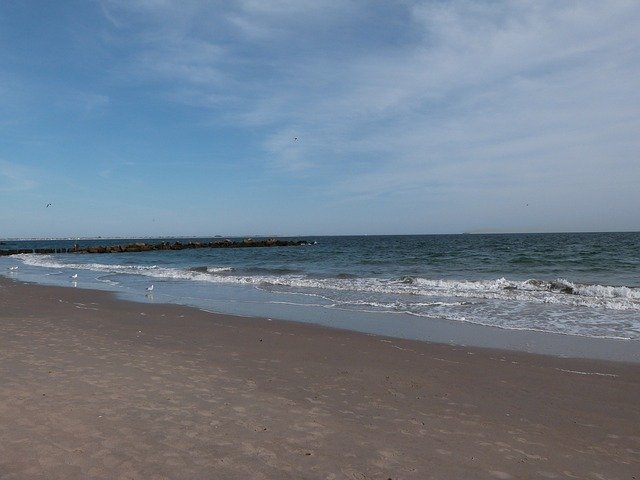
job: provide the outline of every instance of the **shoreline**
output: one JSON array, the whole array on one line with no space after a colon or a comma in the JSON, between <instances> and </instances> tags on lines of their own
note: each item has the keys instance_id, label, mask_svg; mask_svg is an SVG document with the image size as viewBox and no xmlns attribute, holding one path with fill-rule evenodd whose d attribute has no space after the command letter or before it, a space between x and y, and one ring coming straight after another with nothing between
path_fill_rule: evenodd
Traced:
<instances>
[{"instance_id":1,"label":"shoreline","mask_svg":"<svg viewBox=\"0 0 640 480\"><path fill-rule=\"evenodd\" d=\"M640 365L627 363L554 357L517 352L445 345L377 336L293 322L212 314L185 306L126 302L107 292L35 285L0 279L0 476L10 478L240 478L286 479L363 478L405 479L632 478L640 467L640 406Z\"/></svg>"},{"instance_id":2,"label":"shoreline","mask_svg":"<svg viewBox=\"0 0 640 480\"><path fill-rule=\"evenodd\" d=\"M311 309L302 305L283 305L259 301L231 302L226 294L207 301L211 304L201 304L197 298L190 299L190 305L172 302L173 298L159 292L150 299L141 292L121 291L100 288L97 284L76 287L58 283L41 283L37 280L30 280L0 274L0 280L24 282L30 285L51 286L62 288L78 288L89 291L106 292L121 300L137 303L179 305L214 314L256 318L267 317L289 322L321 326L366 334L431 343L521 352L565 358L579 358L640 364L640 339L631 339L608 337L596 337L550 332L541 330L506 328L467 321L430 318L401 314L391 319L387 313L323 309ZM227 295L234 295L231 290L226 290Z\"/></svg>"},{"instance_id":3,"label":"shoreline","mask_svg":"<svg viewBox=\"0 0 640 480\"><path fill-rule=\"evenodd\" d=\"M539 336L543 339L555 338L562 340L585 342L592 344L613 342L619 345L633 344L631 354L623 352L624 359L606 357L548 353L537 351L531 351L515 348L513 344L505 347L460 343L400 336L354 329L335 325L331 323L317 323L313 321L284 319L265 315L239 314L214 311L192 305L149 300L147 295L134 295L129 293L86 287L79 287L43 284L20 280L0 275L0 290L9 284L18 285L27 289L33 287L46 290L78 292L79 297L105 296L108 303L127 305L131 310L144 306L160 309L169 308L183 309L193 316L199 317L204 316L219 317L231 320L256 322L263 325L281 324L286 328L318 329L328 334L340 332L344 334L376 338L383 342L407 342L413 345L425 345L440 348L448 348L454 351L467 350L490 353L494 355L519 355L589 363L616 364L640 367L640 351L636 352L636 348L640 349L640 341L617 338L600 338L531 330L508 329L469 322L429 319L436 324L445 324L445 335L450 335L452 331L471 329L465 337L470 338L478 335L483 338L502 334L518 336L523 336L528 339ZM360 312L348 312L360 316L376 315L376 312L368 312L364 315ZM434 337L438 338L442 334L436 333ZM552 344L563 343L551 341ZM437 326L435 331L441 331Z\"/></svg>"}]
</instances>

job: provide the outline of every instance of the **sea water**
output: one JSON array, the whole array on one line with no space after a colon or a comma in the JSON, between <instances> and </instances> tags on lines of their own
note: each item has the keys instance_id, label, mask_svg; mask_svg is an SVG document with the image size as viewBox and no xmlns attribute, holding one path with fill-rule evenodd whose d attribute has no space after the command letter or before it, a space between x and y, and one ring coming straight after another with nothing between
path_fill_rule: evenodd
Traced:
<instances>
[{"instance_id":1,"label":"sea water","mask_svg":"<svg viewBox=\"0 0 640 480\"><path fill-rule=\"evenodd\" d=\"M439 323L484 325L505 330L522 330L588 337L640 340L640 233L568 233L564 234L521 234L299 237L313 244L303 246L256 248L164 250L135 253L85 254L21 254L0 258L0 273L30 282L110 290L132 300L185 304L216 312L303 321L408 337L420 337L411 331ZM176 241L165 239L26 240L3 240L0 249L84 246L144 242ZM203 238L188 241L212 241L217 239ZM155 285L151 295L146 288Z\"/></svg>"}]
</instances>

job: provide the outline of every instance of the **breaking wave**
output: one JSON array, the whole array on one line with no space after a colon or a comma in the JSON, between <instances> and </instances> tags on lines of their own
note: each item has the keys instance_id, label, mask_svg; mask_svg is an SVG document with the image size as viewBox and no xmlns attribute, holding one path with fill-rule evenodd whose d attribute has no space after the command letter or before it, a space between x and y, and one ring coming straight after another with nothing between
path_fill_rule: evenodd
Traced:
<instances>
[{"instance_id":1,"label":"breaking wave","mask_svg":"<svg viewBox=\"0 0 640 480\"><path fill-rule=\"evenodd\" d=\"M464 299L468 301L475 299L513 301L538 304L554 304L578 307L640 311L640 288L621 286L591 285L575 283L565 279L545 280L531 279L523 281L509 280L502 278L490 280L466 280L432 279L408 276L390 279L380 278L363 278L342 274L329 278L311 278L294 269L274 269L260 268L239 270L226 266L201 266L185 268L173 268L154 265L115 265L99 263L66 263L52 256L24 254L15 256L26 265L55 269L87 270L104 273L140 275L160 279L186 280L211 283L251 285L264 289L275 288L284 289L288 292L333 291L391 295L427 297L439 297L430 304L442 303L442 298ZM429 303L413 301L413 305L428 307Z\"/></svg>"}]
</instances>

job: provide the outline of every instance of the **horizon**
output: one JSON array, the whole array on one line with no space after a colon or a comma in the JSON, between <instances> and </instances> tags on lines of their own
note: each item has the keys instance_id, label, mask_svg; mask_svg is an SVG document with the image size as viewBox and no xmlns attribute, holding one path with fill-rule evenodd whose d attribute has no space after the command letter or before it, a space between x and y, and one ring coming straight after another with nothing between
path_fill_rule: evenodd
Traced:
<instances>
[{"instance_id":1,"label":"horizon","mask_svg":"<svg viewBox=\"0 0 640 480\"><path fill-rule=\"evenodd\" d=\"M268 235L260 234L238 235L224 235L220 234L206 235L174 235L152 236L96 236L74 237L0 237L0 242L11 241L62 241L85 240L138 240L161 239L203 239L226 238L290 238L313 237L373 237L396 236L451 236L474 235L556 235L579 234L627 234L631 233L640 234L640 230L629 230L627 231L577 231L535 232L463 232L441 233L415 233L393 234L314 234L278 235L274 234Z\"/></svg>"},{"instance_id":2,"label":"horizon","mask_svg":"<svg viewBox=\"0 0 640 480\"><path fill-rule=\"evenodd\" d=\"M640 98L636 93L640 71L639 2L611 1L482 2L421 0L376 2L362 0L272 1L74 1L0 4L0 227L8 238L175 238L175 231L194 239L211 230L235 237L259 236L253 232L278 232L281 237L299 236L299 232L324 232L330 236L375 235L430 235L472 233L640 232Z\"/></svg>"}]
</instances>

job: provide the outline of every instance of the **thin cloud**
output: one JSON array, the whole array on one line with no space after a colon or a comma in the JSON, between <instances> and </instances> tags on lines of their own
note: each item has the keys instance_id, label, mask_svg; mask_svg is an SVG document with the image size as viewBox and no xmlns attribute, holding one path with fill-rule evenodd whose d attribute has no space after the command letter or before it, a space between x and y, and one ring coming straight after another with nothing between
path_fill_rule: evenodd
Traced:
<instances>
[{"instance_id":1,"label":"thin cloud","mask_svg":"<svg viewBox=\"0 0 640 480\"><path fill-rule=\"evenodd\" d=\"M109 2L127 25L136 25L136 51L131 55L142 81L157 81L157 92L174 101L211 111L219 122L261 131L265 159L272 168L289 176L309 171L334 197L383 195L408 189L426 199L435 191L470 196L499 184L519 186L523 196L534 186L558 193L577 179L580 187L571 186L571 191L588 199L587 191L610 188L602 183L602 170L611 170L619 179L640 178L633 151L639 152L640 106L636 90L640 71L637 28L640 6L633 1L447 2L423 1L392 3L385 15L376 14L369 2L260 2L248 0L235 2L189 2L182 8L171 2ZM295 146L290 139L297 134L306 139ZM626 201L640 198L629 190Z\"/></svg>"},{"instance_id":2,"label":"thin cloud","mask_svg":"<svg viewBox=\"0 0 640 480\"><path fill-rule=\"evenodd\" d=\"M0 160L0 193L13 193L22 192L34 189L38 184L34 177L34 172L29 169L11 162Z\"/></svg>"},{"instance_id":3,"label":"thin cloud","mask_svg":"<svg viewBox=\"0 0 640 480\"><path fill-rule=\"evenodd\" d=\"M638 127L638 105L633 100L634 84L639 72L638 59L626 46L637 38L628 17L639 18L638 9L623 4L617 11L609 5L591 4L591 8L557 13L552 9L546 12L536 11L533 21L525 22L526 14L519 11L499 22L492 17L471 29L467 13L461 8L447 12L447 21L439 25L442 15L425 23L424 40L407 51L388 56L375 56L356 61L340 78L347 87L331 96L312 98L299 110L290 110L296 124L307 125L324 134L327 145L337 138L346 150L341 160L353 153L368 153L371 158L370 168L383 176L387 174L385 164L391 160L395 172L405 169L407 179L416 177L416 158L423 158L425 168L440 162L467 164L471 161L487 162L487 155L477 155L491 148L509 150L508 145L529 138L529 149L504 160L513 162L559 143L570 146L590 136L599 137L607 125L630 121ZM556 136L563 131L563 138L548 143L549 136ZM326 150L309 160L316 162ZM261 118L268 118L269 114L262 111ZM274 117L282 117L282 112L274 112ZM316 77L323 74L316 68Z\"/></svg>"}]
</instances>

